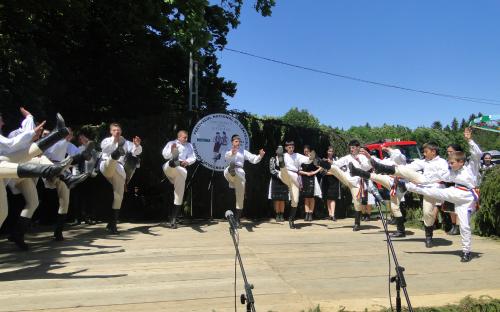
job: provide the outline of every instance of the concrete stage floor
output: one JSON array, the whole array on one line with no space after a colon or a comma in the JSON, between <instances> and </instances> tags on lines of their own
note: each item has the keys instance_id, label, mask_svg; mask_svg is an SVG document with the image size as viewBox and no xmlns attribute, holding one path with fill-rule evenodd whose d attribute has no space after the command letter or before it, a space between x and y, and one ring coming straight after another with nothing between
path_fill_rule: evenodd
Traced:
<instances>
[{"instance_id":1,"label":"concrete stage floor","mask_svg":"<svg viewBox=\"0 0 500 312\"><path fill-rule=\"evenodd\" d=\"M50 228L26 236L33 249L29 252L18 252L13 245L4 238L0 239L0 311L234 311L234 249L226 221L194 221L174 231L158 223L142 224L120 223L120 236L108 236L104 230L105 224L69 227L65 242L52 242ZM337 311L343 306L348 310L377 309L388 304L388 265L385 239L380 221L364 222L361 232L352 232L352 218L335 222L323 220L306 223L301 220L297 222L299 229L290 230L287 223L277 223L272 220L255 222L243 220L244 228L239 231L241 254L249 280L255 286L254 293L257 311L284 311L289 312L306 310L319 304L322 311ZM469 263L460 263L460 236L448 236L442 231L435 231L436 248L426 249L424 245L424 234L422 230L409 229L407 238L395 240L395 247L401 265L405 267L409 293L414 307L446 304L456 302L467 295L490 295L500 299L500 242L478 237L473 238L474 259ZM237 267L237 296L243 293L243 280ZM245 307L238 302L238 311L245 311Z\"/></svg>"}]
</instances>

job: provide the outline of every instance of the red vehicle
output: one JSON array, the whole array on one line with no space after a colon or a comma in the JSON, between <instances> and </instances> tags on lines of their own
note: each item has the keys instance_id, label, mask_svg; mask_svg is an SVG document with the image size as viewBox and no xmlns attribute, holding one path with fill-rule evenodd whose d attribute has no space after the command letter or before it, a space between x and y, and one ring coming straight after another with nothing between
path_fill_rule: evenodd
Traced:
<instances>
[{"instance_id":1,"label":"red vehicle","mask_svg":"<svg viewBox=\"0 0 500 312\"><path fill-rule=\"evenodd\" d=\"M397 148L405 155L408 161L417 158L417 159L421 158L420 150L417 145L417 142L413 141L400 141L386 140L382 140L378 142L372 143L366 145L370 152L377 154L375 155L381 159L386 157L385 153L383 153L382 148L385 147Z\"/></svg>"}]
</instances>

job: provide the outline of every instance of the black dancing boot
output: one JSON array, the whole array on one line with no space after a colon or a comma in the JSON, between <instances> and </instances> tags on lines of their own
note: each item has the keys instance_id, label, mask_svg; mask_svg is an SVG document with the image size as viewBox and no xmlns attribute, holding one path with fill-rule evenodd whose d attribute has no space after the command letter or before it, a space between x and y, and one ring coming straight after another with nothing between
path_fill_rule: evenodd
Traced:
<instances>
[{"instance_id":1,"label":"black dancing boot","mask_svg":"<svg viewBox=\"0 0 500 312\"><path fill-rule=\"evenodd\" d=\"M177 221L177 217L181 209L181 205L174 205L173 207L172 214L172 218L170 226L171 229L176 229L178 228Z\"/></svg>"},{"instance_id":2,"label":"black dancing boot","mask_svg":"<svg viewBox=\"0 0 500 312\"><path fill-rule=\"evenodd\" d=\"M353 231L359 231L360 229L361 213L361 211L355 211L355 222L353 227Z\"/></svg>"},{"instance_id":3,"label":"black dancing boot","mask_svg":"<svg viewBox=\"0 0 500 312\"><path fill-rule=\"evenodd\" d=\"M15 243L19 249L23 251L27 251L30 247L25 243L24 238L24 236L30 224L31 220L32 219L28 218L20 216L14 229L10 237L9 236L9 240Z\"/></svg>"},{"instance_id":4,"label":"black dancing boot","mask_svg":"<svg viewBox=\"0 0 500 312\"><path fill-rule=\"evenodd\" d=\"M397 217L395 218L397 226L397 231L391 234L390 236L393 237L397 238L401 238L406 236L405 232L404 219L403 217Z\"/></svg>"},{"instance_id":5,"label":"black dancing boot","mask_svg":"<svg viewBox=\"0 0 500 312\"><path fill-rule=\"evenodd\" d=\"M45 165L29 163L19 164L17 168L17 174L19 178L29 178L40 177L44 178L51 179L62 174L65 169L71 164L72 158L68 157L60 163L51 165Z\"/></svg>"},{"instance_id":6,"label":"black dancing boot","mask_svg":"<svg viewBox=\"0 0 500 312\"><path fill-rule=\"evenodd\" d=\"M54 233L54 240L57 241L62 241L64 240L63 233L64 225L66 218L66 214L58 214L55 228Z\"/></svg>"},{"instance_id":7,"label":"black dancing boot","mask_svg":"<svg viewBox=\"0 0 500 312\"><path fill-rule=\"evenodd\" d=\"M349 167L350 175L353 176L357 176L365 179L368 180L370 179L370 173L354 166L352 163L349 163Z\"/></svg>"},{"instance_id":8,"label":"black dancing boot","mask_svg":"<svg viewBox=\"0 0 500 312\"><path fill-rule=\"evenodd\" d=\"M242 212L244 210L240 209L236 209L236 221L238 229L241 229L242 228L240 220L241 220Z\"/></svg>"},{"instance_id":9,"label":"black dancing boot","mask_svg":"<svg viewBox=\"0 0 500 312\"><path fill-rule=\"evenodd\" d=\"M376 173L382 174L386 174L391 175L395 174L395 166L393 165L385 165L378 162L372 159L371 158L370 162Z\"/></svg>"},{"instance_id":10,"label":"black dancing boot","mask_svg":"<svg viewBox=\"0 0 500 312\"><path fill-rule=\"evenodd\" d=\"M58 113L57 112L56 119L56 128L51 133L35 142L35 143L38 147L40 150L45 151L54 144L64 138L69 134L69 131L65 124L63 117Z\"/></svg>"},{"instance_id":11,"label":"black dancing boot","mask_svg":"<svg viewBox=\"0 0 500 312\"><path fill-rule=\"evenodd\" d=\"M318 166L328 171L329 170L330 170L332 165L328 162L329 161L317 159L314 164L317 166Z\"/></svg>"},{"instance_id":12,"label":"black dancing boot","mask_svg":"<svg viewBox=\"0 0 500 312\"><path fill-rule=\"evenodd\" d=\"M234 161L231 161L229 165L228 170L229 174L234 177L236 174L236 173L235 169L236 165Z\"/></svg>"},{"instance_id":13,"label":"black dancing boot","mask_svg":"<svg viewBox=\"0 0 500 312\"><path fill-rule=\"evenodd\" d=\"M297 211L297 207L291 207L289 218L289 225L290 229L294 229L296 228L294 223L295 217Z\"/></svg>"},{"instance_id":14,"label":"black dancing boot","mask_svg":"<svg viewBox=\"0 0 500 312\"><path fill-rule=\"evenodd\" d=\"M470 252L462 252L461 261L462 262L469 262L471 260L471 256Z\"/></svg>"},{"instance_id":15,"label":"black dancing boot","mask_svg":"<svg viewBox=\"0 0 500 312\"><path fill-rule=\"evenodd\" d=\"M110 220L107 225L106 228L110 234L119 234L119 232L117 229L117 225L119 214L119 209L112 209L112 214Z\"/></svg>"},{"instance_id":16,"label":"black dancing boot","mask_svg":"<svg viewBox=\"0 0 500 312\"><path fill-rule=\"evenodd\" d=\"M173 147L171 153L172 156L168 164L169 164L170 167L174 168L178 166L180 166L179 155L179 151L177 147Z\"/></svg>"},{"instance_id":17,"label":"black dancing boot","mask_svg":"<svg viewBox=\"0 0 500 312\"><path fill-rule=\"evenodd\" d=\"M117 160L122 156L126 155L125 154L124 145L126 141L124 140L119 142L117 147L110 155L112 159Z\"/></svg>"},{"instance_id":18,"label":"black dancing boot","mask_svg":"<svg viewBox=\"0 0 500 312\"><path fill-rule=\"evenodd\" d=\"M89 161L92 157L92 153L95 149L95 142L93 141L89 141L84 151L80 152L80 153L73 156L72 155L73 158L72 165L76 165L81 163L84 161Z\"/></svg>"},{"instance_id":19,"label":"black dancing boot","mask_svg":"<svg viewBox=\"0 0 500 312\"><path fill-rule=\"evenodd\" d=\"M433 226L427 227L429 226L425 226L425 245L428 249L429 248L433 247L432 239L433 235Z\"/></svg>"},{"instance_id":20,"label":"black dancing boot","mask_svg":"<svg viewBox=\"0 0 500 312\"><path fill-rule=\"evenodd\" d=\"M280 169L285 167L284 158L284 152L283 145L282 147L281 145L277 147L276 153L278 160Z\"/></svg>"},{"instance_id":21,"label":"black dancing boot","mask_svg":"<svg viewBox=\"0 0 500 312\"><path fill-rule=\"evenodd\" d=\"M61 175L58 177L65 183L68 188L68 189L72 189L79 184L85 181L90 175L90 173L85 173L77 175L72 175L70 172L66 171Z\"/></svg>"}]
</instances>

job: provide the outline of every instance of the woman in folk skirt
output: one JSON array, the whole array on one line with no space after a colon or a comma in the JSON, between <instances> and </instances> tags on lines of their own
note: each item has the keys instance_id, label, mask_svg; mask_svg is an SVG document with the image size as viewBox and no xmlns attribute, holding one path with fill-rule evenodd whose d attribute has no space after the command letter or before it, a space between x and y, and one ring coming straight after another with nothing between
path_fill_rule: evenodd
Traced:
<instances>
[{"instance_id":1,"label":"woman in folk skirt","mask_svg":"<svg viewBox=\"0 0 500 312\"><path fill-rule=\"evenodd\" d=\"M340 183L338 179L330 172L326 172L321 181L323 198L327 205L329 217L332 221L336 221L335 213L336 201L341 199ZM325 160L329 162L330 164L338 158L335 156L333 146L329 146L327 152L327 157Z\"/></svg>"},{"instance_id":2,"label":"woman in folk skirt","mask_svg":"<svg viewBox=\"0 0 500 312\"><path fill-rule=\"evenodd\" d=\"M305 216L304 221L312 221L315 205L315 196L321 197L321 191L316 175L322 170L312 163L310 164L302 164L299 174L302 182L301 195L304 200ZM304 155L309 157L311 153L311 147L305 144L304 149Z\"/></svg>"},{"instance_id":3,"label":"woman in folk skirt","mask_svg":"<svg viewBox=\"0 0 500 312\"><path fill-rule=\"evenodd\" d=\"M289 199L289 190L287 185L283 183L279 177L280 168L278 163L277 156L271 158L269 167L271 175L269 186L268 198L272 200L276 214L276 222L284 222L284 216L285 204Z\"/></svg>"}]
</instances>

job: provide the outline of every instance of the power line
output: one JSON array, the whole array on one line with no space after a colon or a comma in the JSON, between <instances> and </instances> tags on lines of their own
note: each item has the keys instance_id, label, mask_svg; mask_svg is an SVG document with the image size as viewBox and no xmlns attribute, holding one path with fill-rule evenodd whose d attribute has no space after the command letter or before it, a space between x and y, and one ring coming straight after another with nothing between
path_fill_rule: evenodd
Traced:
<instances>
[{"instance_id":1,"label":"power line","mask_svg":"<svg viewBox=\"0 0 500 312\"><path fill-rule=\"evenodd\" d=\"M500 100L461 96L438 92L424 90L405 87L391 84L368 80L351 76L343 75L299 65L289 63L271 58L265 57L242 51L229 48L225 48L225 50L244 55L267 61L279 64L304 70L322 74L345 79L378 86L392 88L412 92L443 97L450 98L458 100L471 102L484 104L496 106L500 106Z\"/></svg>"}]
</instances>

